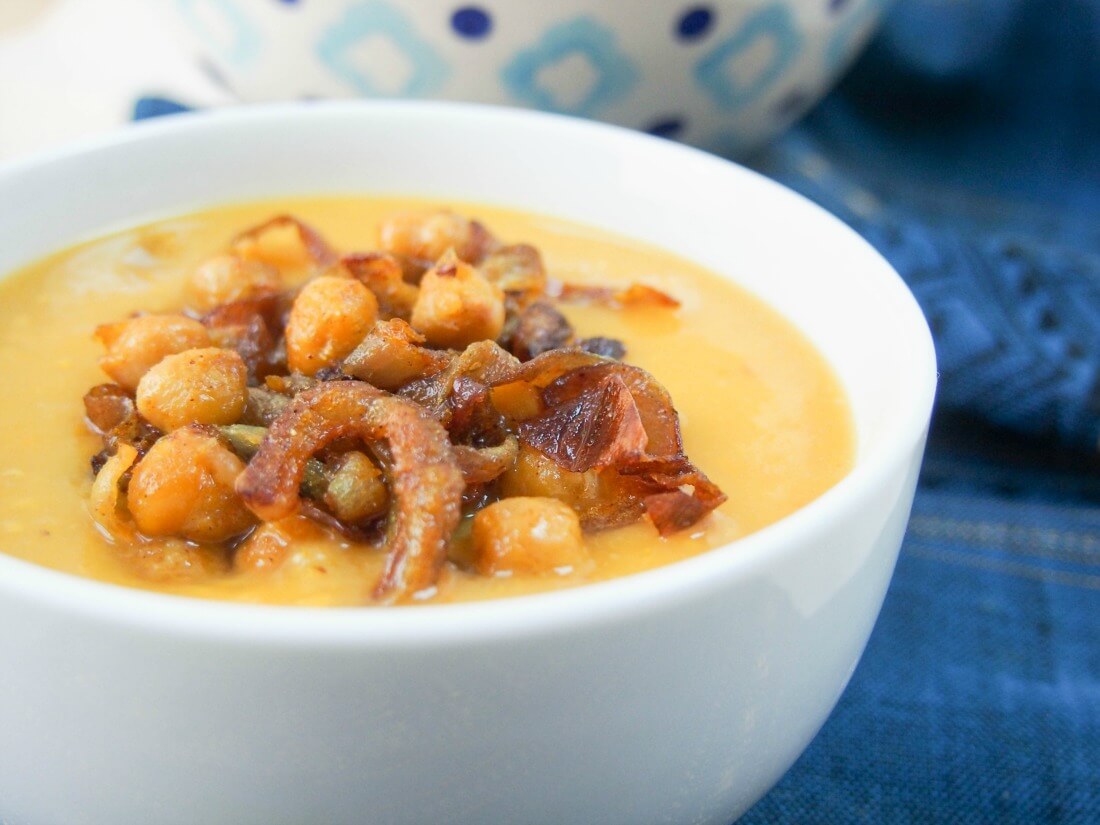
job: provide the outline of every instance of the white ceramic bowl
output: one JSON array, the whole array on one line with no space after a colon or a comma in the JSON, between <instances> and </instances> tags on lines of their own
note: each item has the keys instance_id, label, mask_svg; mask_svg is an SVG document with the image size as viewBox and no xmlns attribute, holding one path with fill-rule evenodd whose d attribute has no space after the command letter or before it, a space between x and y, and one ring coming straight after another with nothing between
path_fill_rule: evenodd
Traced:
<instances>
[{"instance_id":1,"label":"white ceramic bowl","mask_svg":"<svg viewBox=\"0 0 1100 825\"><path fill-rule=\"evenodd\" d=\"M827 717L855 667L880 608L908 517L934 391L934 356L925 321L908 291L884 260L844 225L804 200L756 174L695 150L613 127L542 114L442 104L343 104L234 110L149 124L0 169L0 273L103 229L238 199L317 192L408 193L493 202L561 216L642 238L694 259L761 295L802 328L832 363L851 398L858 435L857 465L841 483L795 514L736 543L667 568L569 591L493 602L403 609L274 608L215 603L123 589L50 571L0 554L0 815L4 823L249 823L728 822L759 798L795 760Z\"/></svg>"},{"instance_id":2,"label":"white ceramic bowl","mask_svg":"<svg viewBox=\"0 0 1100 825\"><path fill-rule=\"evenodd\" d=\"M668 136L724 153L743 152L778 132L820 98L867 41L889 0L547 0L159 0L170 23L233 96L246 102L358 96L448 99L523 106L599 119Z\"/></svg>"}]
</instances>

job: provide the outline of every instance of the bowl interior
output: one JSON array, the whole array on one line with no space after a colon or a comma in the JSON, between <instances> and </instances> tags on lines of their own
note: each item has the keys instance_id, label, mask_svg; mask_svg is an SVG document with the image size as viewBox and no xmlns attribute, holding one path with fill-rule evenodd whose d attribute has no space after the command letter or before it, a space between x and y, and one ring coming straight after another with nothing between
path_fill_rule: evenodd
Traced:
<instances>
[{"instance_id":1,"label":"bowl interior","mask_svg":"<svg viewBox=\"0 0 1100 825\"><path fill-rule=\"evenodd\" d=\"M612 127L555 116L464 105L355 102L249 108L146 124L95 141L14 164L0 170L0 276L48 252L111 229L220 203L298 194L339 193L388 193L492 203L567 218L656 244L701 263L757 294L798 326L829 360L849 395L857 430L858 452L855 471L835 489L784 522L843 498L845 485L869 483L884 463L915 447L926 427L935 381L934 357L926 324L909 291L885 261L852 231L812 204L756 174L702 152ZM705 556L683 563L702 568L723 563ZM584 599L579 594L549 594L539 599Z\"/></svg>"}]
</instances>

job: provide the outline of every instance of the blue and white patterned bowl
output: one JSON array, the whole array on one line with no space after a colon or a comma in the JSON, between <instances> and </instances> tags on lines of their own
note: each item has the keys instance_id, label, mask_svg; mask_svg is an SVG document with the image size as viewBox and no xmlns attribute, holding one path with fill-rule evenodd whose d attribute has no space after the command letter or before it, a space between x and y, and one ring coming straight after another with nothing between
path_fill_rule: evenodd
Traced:
<instances>
[{"instance_id":1,"label":"blue and white patterned bowl","mask_svg":"<svg viewBox=\"0 0 1100 825\"><path fill-rule=\"evenodd\" d=\"M727 154L739 154L778 133L822 96L868 38L889 0L715 0L706 3L666 0L377 0L172 0L174 15L197 46L206 66L235 97L247 101L356 96L463 100L529 107L604 120L678 139Z\"/></svg>"}]
</instances>

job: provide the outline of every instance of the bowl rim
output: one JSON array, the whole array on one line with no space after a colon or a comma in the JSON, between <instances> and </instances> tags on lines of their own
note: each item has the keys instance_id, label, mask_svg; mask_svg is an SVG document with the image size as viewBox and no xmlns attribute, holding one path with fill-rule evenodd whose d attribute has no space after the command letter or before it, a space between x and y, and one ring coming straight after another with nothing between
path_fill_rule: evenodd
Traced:
<instances>
[{"instance_id":1,"label":"bowl rim","mask_svg":"<svg viewBox=\"0 0 1100 825\"><path fill-rule=\"evenodd\" d=\"M419 648L507 640L635 617L704 597L754 575L798 551L799 544L820 533L882 485L922 447L930 418L937 380L935 353L927 322L911 292L889 263L864 239L836 217L792 190L736 163L698 149L617 126L562 115L481 104L443 102L354 100L250 105L180 114L136 124L0 163L0 193L8 180L54 163L171 135L224 130L255 120L307 119L316 115L347 117L374 116L469 117L506 122L535 121L630 144L668 158L713 164L716 177L746 177L807 208L845 243L861 245L870 266L877 265L911 315L914 356L922 372L912 376L912 399L884 436L884 449L860 459L846 476L812 501L774 523L730 543L671 564L617 578L549 592L472 602L420 605L407 608L323 607L250 604L160 593L99 581L43 566L0 552L0 600L18 599L81 619L145 629L170 636L289 647L388 647Z\"/></svg>"}]
</instances>

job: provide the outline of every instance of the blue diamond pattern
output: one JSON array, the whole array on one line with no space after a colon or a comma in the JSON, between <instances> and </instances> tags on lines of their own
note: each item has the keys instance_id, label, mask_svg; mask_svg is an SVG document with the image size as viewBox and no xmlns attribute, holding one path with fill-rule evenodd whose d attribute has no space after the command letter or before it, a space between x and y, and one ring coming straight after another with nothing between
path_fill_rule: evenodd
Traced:
<instances>
[{"instance_id":1,"label":"blue diamond pattern","mask_svg":"<svg viewBox=\"0 0 1100 825\"><path fill-rule=\"evenodd\" d=\"M782 76L798 57L802 47L802 39L787 7L777 3L762 9L751 17L731 36L727 38L701 59L694 70L697 84L717 105L729 111L739 110L755 102ZM763 67L744 78L737 77L730 63L762 42L770 42L771 51L770 58Z\"/></svg>"},{"instance_id":2,"label":"blue diamond pattern","mask_svg":"<svg viewBox=\"0 0 1100 825\"><path fill-rule=\"evenodd\" d=\"M638 82L639 72L629 57L619 50L613 30L590 18L580 17L549 28L537 43L518 52L501 72L501 79L505 87L516 100L534 107L569 114L592 117L628 96ZM557 96L540 81L540 73L575 55L583 56L597 76L588 92L577 102L568 102Z\"/></svg>"},{"instance_id":3,"label":"blue diamond pattern","mask_svg":"<svg viewBox=\"0 0 1100 825\"><path fill-rule=\"evenodd\" d=\"M430 44L421 39L414 27L400 11L382 0L370 0L348 8L344 16L323 33L316 47L318 58L334 73L362 95L380 97L424 97L440 89L449 74L448 66ZM386 38L409 60L412 70L408 79L402 88L395 90L382 90L369 75L356 66L353 57L353 50L365 40L378 36Z\"/></svg>"},{"instance_id":4,"label":"blue diamond pattern","mask_svg":"<svg viewBox=\"0 0 1100 825\"><path fill-rule=\"evenodd\" d=\"M261 53L262 38L248 18L232 0L176 0L181 14L198 36L207 43L211 51L231 63L245 66ZM208 16L217 16L232 34L228 42L208 24Z\"/></svg>"}]
</instances>

